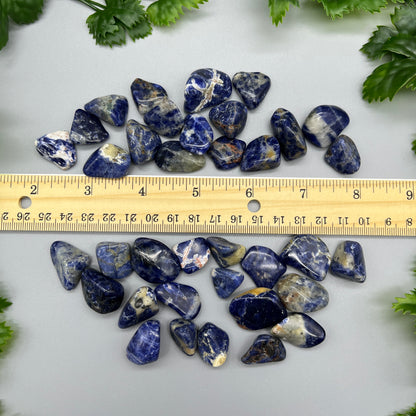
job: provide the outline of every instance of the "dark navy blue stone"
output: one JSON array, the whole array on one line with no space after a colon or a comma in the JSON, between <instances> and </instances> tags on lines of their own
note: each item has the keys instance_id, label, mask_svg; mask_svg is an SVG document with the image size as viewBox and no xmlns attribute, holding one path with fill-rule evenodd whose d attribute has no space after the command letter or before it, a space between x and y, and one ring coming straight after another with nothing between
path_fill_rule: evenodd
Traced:
<instances>
[{"instance_id":1,"label":"dark navy blue stone","mask_svg":"<svg viewBox=\"0 0 416 416\"><path fill-rule=\"evenodd\" d=\"M231 242L221 237L208 237L206 240L211 252L211 254L220 267L228 267L239 263L244 256L246 252L246 248L242 245Z\"/></svg>"},{"instance_id":2,"label":"dark navy blue stone","mask_svg":"<svg viewBox=\"0 0 416 416\"><path fill-rule=\"evenodd\" d=\"M361 163L361 159L357 148L355 144L352 139L345 135L339 135L335 140L329 147L323 159L334 169L338 172L342 174L352 174L358 171L360 167Z\"/></svg>"},{"instance_id":3,"label":"dark navy blue stone","mask_svg":"<svg viewBox=\"0 0 416 416\"><path fill-rule=\"evenodd\" d=\"M208 322L198 331L198 352L203 361L215 368L224 364L228 355L229 343L229 338L227 333L213 323Z\"/></svg>"},{"instance_id":4,"label":"dark navy blue stone","mask_svg":"<svg viewBox=\"0 0 416 416\"><path fill-rule=\"evenodd\" d=\"M245 364L261 364L265 363L283 361L286 357L286 350L283 344L280 339L267 334L262 334L257 337L246 353L242 356L241 361Z\"/></svg>"},{"instance_id":5,"label":"dark navy blue stone","mask_svg":"<svg viewBox=\"0 0 416 416\"><path fill-rule=\"evenodd\" d=\"M263 100L270 88L271 82L270 77L260 72L237 72L233 77L232 82L234 87L247 107L247 108L251 110L257 108Z\"/></svg>"},{"instance_id":6,"label":"dark navy blue stone","mask_svg":"<svg viewBox=\"0 0 416 416\"><path fill-rule=\"evenodd\" d=\"M192 114L186 116L183 129L180 135L179 140L183 148L193 153L202 155L208 151L213 140L214 133L209 123L205 117Z\"/></svg>"},{"instance_id":7,"label":"dark navy blue stone","mask_svg":"<svg viewBox=\"0 0 416 416\"><path fill-rule=\"evenodd\" d=\"M123 301L124 293L124 287L117 281L107 277L92 268L87 268L82 271L81 280L84 297L89 307L95 311L102 314L110 313L118 309Z\"/></svg>"},{"instance_id":8,"label":"dark navy blue stone","mask_svg":"<svg viewBox=\"0 0 416 416\"><path fill-rule=\"evenodd\" d=\"M361 283L366 280L366 272L365 261L362 247L358 242L349 240L341 243L337 246L330 265L330 271L333 275L357 282Z\"/></svg>"},{"instance_id":9,"label":"dark navy blue stone","mask_svg":"<svg viewBox=\"0 0 416 416\"><path fill-rule=\"evenodd\" d=\"M118 178L126 176L131 163L131 160L129 152L113 144L105 144L90 155L83 168L84 174L91 177Z\"/></svg>"},{"instance_id":10,"label":"dark navy blue stone","mask_svg":"<svg viewBox=\"0 0 416 416\"><path fill-rule=\"evenodd\" d=\"M128 344L126 353L128 360L138 365L143 365L158 361L160 350L160 323L156 320L148 320L139 327Z\"/></svg>"},{"instance_id":11,"label":"dark navy blue stone","mask_svg":"<svg viewBox=\"0 0 416 416\"><path fill-rule=\"evenodd\" d=\"M139 78L136 78L131 85L131 92L135 103L140 114L144 114L152 109L160 101L168 98L167 92L163 87L158 84L152 83Z\"/></svg>"},{"instance_id":12,"label":"dark navy blue stone","mask_svg":"<svg viewBox=\"0 0 416 416\"><path fill-rule=\"evenodd\" d=\"M184 93L185 101L184 108L187 113L198 112L205 108L211 107L217 105L226 100L231 96L232 90L232 85L230 77L222 71L210 68L204 68L193 71L186 83Z\"/></svg>"},{"instance_id":13,"label":"dark navy blue stone","mask_svg":"<svg viewBox=\"0 0 416 416\"><path fill-rule=\"evenodd\" d=\"M68 243L61 241L56 241L51 244L50 250L51 258L57 272L60 281L63 287L67 290L71 290L75 288L79 282L83 270L89 266L91 260L88 254L82 251L76 247Z\"/></svg>"},{"instance_id":14,"label":"dark navy blue stone","mask_svg":"<svg viewBox=\"0 0 416 416\"><path fill-rule=\"evenodd\" d=\"M322 281L326 276L329 266L331 257L327 246L320 238L312 235L299 235L292 238L285 247L280 255L280 257L284 263L295 268L315 280Z\"/></svg>"},{"instance_id":15,"label":"dark navy blue stone","mask_svg":"<svg viewBox=\"0 0 416 416\"><path fill-rule=\"evenodd\" d=\"M212 108L209 113L209 118L211 122L219 131L223 135L229 138L235 138L240 134L246 125L247 117L247 107L241 102L231 100L220 104Z\"/></svg>"},{"instance_id":16,"label":"dark navy blue stone","mask_svg":"<svg viewBox=\"0 0 416 416\"><path fill-rule=\"evenodd\" d=\"M199 313L201 306L200 298L197 290L190 286L174 282L159 284L155 289L156 296L159 301L175 310L182 318L191 320L195 318Z\"/></svg>"},{"instance_id":17,"label":"dark navy blue stone","mask_svg":"<svg viewBox=\"0 0 416 416\"><path fill-rule=\"evenodd\" d=\"M108 277L115 279L121 279L126 277L131 274L132 270L131 262L130 247L129 243L117 242L99 242L96 247L96 256L101 272Z\"/></svg>"},{"instance_id":18,"label":"dark navy blue stone","mask_svg":"<svg viewBox=\"0 0 416 416\"><path fill-rule=\"evenodd\" d=\"M153 239L143 237L135 240L132 250L132 267L137 274L145 280L151 283L164 283L173 281L178 275L181 269L179 260L175 253L163 243Z\"/></svg>"},{"instance_id":19,"label":"dark navy blue stone","mask_svg":"<svg viewBox=\"0 0 416 416\"><path fill-rule=\"evenodd\" d=\"M272 169L278 167L280 164L281 159L280 146L278 140L272 136L263 135L253 140L248 144L241 161L240 168L243 171L256 171Z\"/></svg>"},{"instance_id":20,"label":"dark navy blue stone","mask_svg":"<svg viewBox=\"0 0 416 416\"><path fill-rule=\"evenodd\" d=\"M274 136L278 139L282 153L286 160L293 160L301 157L306 154L307 150L306 142L301 128L293 114L287 110L279 107L273 114L271 118L271 125Z\"/></svg>"},{"instance_id":21,"label":"dark navy blue stone","mask_svg":"<svg viewBox=\"0 0 416 416\"><path fill-rule=\"evenodd\" d=\"M195 354L197 347L197 327L192 321L180 318L170 321L170 333L173 339L178 346L186 355L191 356Z\"/></svg>"},{"instance_id":22,"label":"dark navy blue stone","mask_svg":"<svg viewBox=\"0 0 416 416\"><path fill-rule=\"evenodd\" d=\"M100 119L114 126L118 127L124 125L127 117L128 109L128 102L126 97L119 95L108 95L94 99L86 104L84 107L85 111L94 115Z\"/></svg>"},{"instance_id":23,"label":"dark navy blue stone","mask_svg":"<svg viewBox=\"0 0 416 416\"><path fill-rule=\"evenodd\" d=\"M244 152L246 148L246 144L244 141L237 139L230 139L222 135L221 137L212 142L210 150L209 149L208 154L211 158L218 169L225 170L231 169L237 167L240 163Z\"/></svg>"},{"instance_id":24,"label":"dark navy blue stone","mask_svg":"<svg viewBox=\"0 0 416 416\"><path fill-rule=\"evenodd\" d=\"M239 326L245 329L255 330L270 327L279 322L287 316L287 312L280 300L276 292L270 289L264 288L255 288L233 298L229 306L229 311Z\"/></svg>"},{"instance_id":25,"label":"dark navy blue stone","mask_svg":"<svg viewBox=\"0 0 416 416\"><path fill-rule=\"evenodd\" d=\"M128 120L126 130L127 140L131 158L133 163L139 165L147 162L153 160L162 142L158 134L150 129L146 126L134 120Z\"/></svg>"},{"instance_id":26,"label":"dark navy blue stone","mask_svg":"<svg viewBox=\"0 0 416 416\"><path fill-rule=\"evenodd\" d=\"M306 119L302 127L302 130L305 138L307 139L313 144L319 147L328 147L333 142L349 123L349 117L345 111L337 106L329 105L320 105L312 110Z\"/></svg>"},{"instance_id":27,"label":"dark navy blue stone","mask_svg":"<svg viewBox=\"0 0 416 416\"><path fill-rule=\"evenodd\" d=\"M99 118L94 115L87 112L81 109L77 109L75 112L70 132L70 138L73 143L80 144L100 143L109 138L109 133L105 129L102 124Z\"/></svg>"},{"instance_id":28,"label":"dark navy blue stone","mask_svg":"<svg viewBox=\"0 0 416 416\"><path fill-rule=\"evenodd\" d=\"M224 299L229 297L242 283L244 279L244 274L231 269L223 268L214 268L211 273L211 276L213 281L214 287L219 297Z\"/></svg>"},{"instance_id":29,"label":"dark navy blue stone","mask_svg":"<svg viewBox=\"0 0 416 416\"><path fill-rule=\"evenodd\" d=\"M210 257L210 250L204 238L199 237L176 244L172 249L173 251L178 257L183 271L188 274L191 274L199 270L206 265Z\"/></svg>"},{"instance_id":30,"label":"dark navy blue stone","mask_svg":"<svg viewBox=\"0 0 416 416\"><path fill-rule=\"evenodd\" d=\"M268 248L263 246L256 245L249 248L241 263L243 270L251 277L255 284L259 287L273 288L279 279L286 271L286 266L275 252Z\"/></svg>"}]
</instances>

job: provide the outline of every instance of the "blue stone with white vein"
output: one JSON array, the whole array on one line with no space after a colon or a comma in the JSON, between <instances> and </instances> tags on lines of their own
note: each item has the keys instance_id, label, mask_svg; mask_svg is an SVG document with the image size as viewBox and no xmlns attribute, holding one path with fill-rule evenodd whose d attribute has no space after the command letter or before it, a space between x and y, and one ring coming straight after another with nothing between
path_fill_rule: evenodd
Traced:
<instances>
[{"instance_id":1,"label":"blue stone with white vein","mask_svg":"<svg viewBox=\"0 0 416 416\"><path fill-rule=\"evenodd\" d=\"M243 273L237 271L232 269L219 267L212 269L211 275L214 287L219 297L224 299L229 297L242 283L244 279Z\"/></svg>"},{"instance_id":2,"label":"blue stone with white vein","mask_svg":"<svg viewBox=\"0 0 416 416\"><path fill-rule=\"evenodd\" d=\"M146 113L156 106L160 101L168 98L168 95L166 91L161 85L154 83L149 82L139 78L136 78L131 85L131 92L135 103L140 114L144 115Z\"/></svg>"},{"instance_id":3,"label":"blue stone with white vein","mask_svg":"<svg viewBox=\"0 0 416 416\"><path fill-rule=\"evenodd\" d=\"M160 323L156 320L148 320L141 324L131 339L127 347L126 353L128 360L138 365L143 365L158 361L160 350Z\"/></svg>"},{"instance_id":4,"label":"blue stone with white vein","mask_svg":"<svg viewBox=\"0 0 416 416\"><path fill-rule=\"evenodd\" d=\"M244 152L246 148L246 144L244 141L237 139L230 139L224 136L219 137L219 138L212 142L211 147L208 152L208 154L211 158L217 168L223 170L228 170L237 167L240 163Z\"/></svg>"},{"instance_id":5,"label":"blue stone with white vein","mask_svg":"<svg viewBox=\"0 0 416 416\"><path fill-rule=\"evenodd\" d=\"M242 259L246 253L246 249L243 245L231 242L223 237L212 236L207 238L206 241L210 249L211 254L218 264L222 267L228 267L239 263Z\"/></svg>"},{"instance_id":6,"label":"blue stone with white vein","mask_svg":"<svg viewBox=\"0 0 416 416\"><path fill-rule=\"evenodd\" d=\"M206 153L209 149L214 135L213 131L209 123L205 117L194 114L188 114L185 119L183 128L179 140L183 148L193 153L201 155Z\"/></svg>"},{"instance_id":7,"label":"blue stone with white vein","mask_svg":"<svg viewBox=\"0 0 416 416\"><path fill-rule=\"evenodd\" d=\"M191 274L199 270L206 265L210 257L210 250L204 238L198 237L177 244L172 248L173 252L177 255L181 265L182 270L187 274Z\"/></svg>"},{"instance_id":8,"label":"blue stone with white vein","mask_svg":"<svg viewBox=\"0 0 416 416\"><path fill-rule=\"evenodd\" d=\"M229 347L229 336L225 331L211 322L206 322L198 332L197 340L198 346L198 353L203 361L215 368L219 367L224 364L227 358Z\"/></svg>"},{"instance_id":9,"label":"blue stone with white vein","mask_svg":"<svg viewBox=\"0 0 416 416\"><path fill-rule=\"evenodd\" d=\"M128 103L127 98L121 95L114 94L101 97L94 99L87 103L84 107L85 111L94 115L100 119L114 126L118 127L123 126L126 120L128 111Z\"/></svg>"},{"instance_id":10,"label":"blue stone with white vein","mask_svg":"<svg viewBox=\"0 0 416 416\"><path fill-rule=\"evenodd\" d=\"M219 131L223 135L229 138L236 138L242 131L246 125L247 117L247 107L241 102L233 100L229 100L212 108L209 113L209 118L211 122Z\"/></svg>"},{"instance_id":11,"label":"blue stone with white vein","mask_svg":"<svg viewBox=\"0 0 416 416\"><path fill-rule=\"evenodd\" d=\"M121 279L126 277L131 274L132 270L130 253L131 249L129 243L119 242L99 242L96 247L96 255L98 264L102 273L105 275L114 279Z\"/></svg>"},{"instance_id":12,"label":"blue stone with white vein","mask_svg":"<svg viewBox=\"0 0 416 416\"><path fill-rule=\"evenodd\" d=\"M276 168L280 165L281 157L280 145L276 137L264 135L253 140L248 144L241 161L240 168L243 171L254 171L267 170Z\"/></svg>"},{"instance_id":13,"label":"blue stone with white vein","mask_svg":"<svg viewBox=\"0 0 416 416\"><path fill-rule=\"evenodd\" d=\"M248 109L252 110L258 107L265 97L270 88L271 82L270 77L260 72L237 72L233 77L232 82L234 87L237 91L244 103Z\"/></svg>"},{"instance_id":14,"label":"blue stone with white vein","mask_svg":"<svg viewBox=\"0 0 416 416\"><path fill-rule=\"evenodd\" d=\"M283 361L286 357L286 350L281 340L268 334L262 334L257 337L246 353L242 356L241 361L245 364L261 364L265 363Z\"/></svg>"},{"instance_id":15,"label":"blue stone with white vein","mask_svg":"<svg viewBox=\"0 0 416 416\"><path fill-rule=\"evenodd\" d=\"M323 159L334 169L341 174L353 174L359 170L361 163L360 155L356 146L352 139L345 135L340 134L328 148Z\"/></svg>"},{"instance_id":16,"label":"blue stone with white vein","mask_svg":"<svg viewBox=\"0 0 416 416\"><path fill-rule=\"evenodd\" d=\"M74 144L89 144L100 143L109 138L109 133L105 129L102 124L99 118L94 115L87 112L81 109L77 109L75 112L70 132L70 138Z\"/></svg>"},{"instance_id":17,"label":"blue stone with white vein","mask_svg":"<svg viewBox=\"0 0 416 416\"><path fill-rule=\"evenodd\" d=\"M195 354L197 347L197 327L191 320L187 320L182 318L178 318L171 321L169 326L170 332L172 338L178 346L186 355L191 356Z\"/></svg>"},{"instance_id":18,"label":"blue stone with white vein","mask_svg":"<svg viewBox=\"0 0 416 416\"><path fill-rule=\"evenodd\" d=\"M364 256L362 247L359 242L346 240L348 241L341 242L337 247L334 253L330 266L330 271L333 275L347 279L352 281L361 283L366 280L366 270Z\"/></svg>"},{"instance_id":19,"label":"blue stone with white vein","mask_svg":"<svg viewBox=\"0 0 416 416\"><path fill-rule=\"evenodd\" d=\"M162 142L158 134L146 126L134 120L128 120L126 128L127 140L130 153L131 159L134 164L140 165L149 161L153 160Z\"/></svg>"}]
</instances>

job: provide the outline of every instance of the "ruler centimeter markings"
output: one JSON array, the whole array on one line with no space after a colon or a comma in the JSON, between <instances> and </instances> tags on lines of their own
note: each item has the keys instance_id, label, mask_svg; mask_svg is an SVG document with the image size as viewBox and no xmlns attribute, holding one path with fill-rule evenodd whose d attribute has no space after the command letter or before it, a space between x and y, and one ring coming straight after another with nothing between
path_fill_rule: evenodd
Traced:
<instances>
[{"instance_id":1,"label":"ruler centimeter markings","mask_svg":"<svg viewBox=\"0 0 416 416\"><path fill-rule=\"evenodd\" d=\"M50 175L0 174L0 231L116 232L131 232L217 234L307 234L330 235L407 236L416 236L416 209L415 180L363 179L345 179L186 177L130 176L118 179L93 178L82 175Z\"/></svg>"}]
</instances>

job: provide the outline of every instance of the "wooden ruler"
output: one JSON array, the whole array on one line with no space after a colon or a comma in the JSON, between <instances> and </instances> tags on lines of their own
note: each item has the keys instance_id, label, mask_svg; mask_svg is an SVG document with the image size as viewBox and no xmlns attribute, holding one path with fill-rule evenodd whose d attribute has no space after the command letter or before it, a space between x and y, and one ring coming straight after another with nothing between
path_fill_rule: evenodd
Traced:
<instances>
[{"instance_id":1,"label":"wooden ruler","mask_svg":"<svg viewBox=\"0 0 416 416\"><path fill-rule=\"evenodd\" d=\"M397 236L416 236L416 180L262 178L129 176L119 179L92 178L81 175L44 175L0 174L0 231L109 232L218 234L223 233L350 235Z\"/></svg>"}]
</instances>

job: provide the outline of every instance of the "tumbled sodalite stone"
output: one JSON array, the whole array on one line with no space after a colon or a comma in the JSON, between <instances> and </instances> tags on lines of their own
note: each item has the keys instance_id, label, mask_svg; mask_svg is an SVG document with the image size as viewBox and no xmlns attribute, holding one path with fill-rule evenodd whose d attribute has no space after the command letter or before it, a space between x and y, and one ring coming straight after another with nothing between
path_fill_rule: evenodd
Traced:
<instances>
[{"instance_id":1,"label":"tumbled sodalite stone","mask_svg":"<svg viewBox=\"0 0 416 416\"><path fill-rule=\"evenodd\" d=\"M246 252L246 248L242 245L231 242L221 237L214 237L208 237L206 240L211 252L211 254L218 264L222 267L228 267L237 264L241 261L244 256Z\"/></svg>"},{"instance_id":2,"label":"tumbled sodalite stone","mask_svg":"<svg viewBox=\"0 0 416 416\"><path fill-rule=\"evenodd\" d=\"M224 299L229 297L242 283L244 279L244 274L231 269L223 268L213 268L211 274L212 279L214 287L219 297Z\"/></svg>"},{"instance_id":3,"label":"tumbled sodalite stone","mask_svg":"<svg viewBox=\"0 0 416 416\"><path fill-rule=\"evenodd\" d=\"M128 145L132 162L135 164L139 165L147 162L153 160L157 151L161 145L161 140L158 134L150 129L146 126L134 120L128 120L126 128L126 132Z\"/></svg>"},{"instance_id":4,"label":"tumbled sodalite stone","mask_svg":"<svg viewBox=\"0 0 416 416\"><path fill-rule=\"evenodd\" d=\"M155 289L156 296L159 301L175 310L182 318L191 320L195 318L199 313L201 306L200 296L196 289L190 286L174 282L159 284Z\"/></svg>"},{"instance_id":5,"label":"tumbled sodalite stone","mask_svg":"<svg viewBox=\"0 0 416 416\"><path fill-rule=\"evenodd\" d=\"M122 285L117 281L106 276L91 268L87 268L83 270L81 277L81 281L84 297L89 307L95 311L102 314L110 313L118 309L123 301L124 289Z\"/></svg>"},{"instance_id":6,"label":"tumbled sodalite stone","mask_svg":"<svg viewBox=\"0 0 416 416\"><path fill-rule=\"evenodd\" d=\"M255 288L233 298L229 306L229 311L239 326L245 329L255 330L270 327L281 321L287 316L287 312L280 300L276 292L271 289L265 288Z\"/></svg>"},{"instance_id":7,"label":"tumbled sodalite stone","mask_svg":"<svg viewBox=\"0 0 416 416\"><path fill-rule=\"evenodd\" d=\"M109 137L109 133L105 129L102 124L99 118L94 115L87 112L81 109L77 109L75 112L70 132L70 138L74 144L82 144L99 143L105 140Z\"/></svg>"},{"instance_id":8,"label":"tumbled sodalite stone","mask_svg":"<svg viewBox=\"0 0 416 416\"><path fill-rule=\"evenodd\" d=\"M288 311L295 312L300 312L307 313L319 310L327 306L329 299L328 291L320 284L316 281L305 276L301 276L295 273L289 273L278 280L275 290L278 294L280 299Z\"/></svg>"},{"instance_id":9,"label":"tumbled sodalite stone","mask_svg":"<svg viewBox=\"0 0 416 416\"><path fill-rule=\"evenodd\" d=\"M330 271L333 275L351 280L353 281L363 283L366 279L366 270L364 256L362 247L357 241L344 241L337 246L330 265Z\"/></svg>"},{"instance_id":10,"label":"tumbled sodalite stone","mask_svg":"<svg viewBox=\"0 0 416 416\"><path fill-rule=\"evenodd\" d=\"M94 115L100 119L114 126L118 127L124 125L127 117L128 109L128 102L126 97L119 95L114 94L101 97L94 99L87 103L84 107L85 111Z\"/></svg>"},{"instance_id":11,"label":"tumbled sodalite stone","mask_svg":"<svg viewBox=\"0 0 416 416\"><path fill-rule=\"evenodd\" d=\"M244 141L237 139L230 139L224 136L222 136L211 143L211 147L208 152L208 154L211 158L217 168L223 170L227 170L236 167L240 164L244 150L246 149L246 144Z\"/></svg>"},{"instance_id":12,"label":"tumbled sodalite stone","mask_svg":"<svg viewBox=\"0 0 416 416\"><path fill-rule=\"evenodd\" d=\"M179 260L175 253L163 243L153 239L143 237L135 240L132 250L132 258L131 260L134 271L145 280L151 283L164 283L173 281L178 275L181 269Z\"/></svg>"},{"instance_id":13,"label":"tumbled sodalite stone","mask_svg":"<svg viewBox=\"0 0 416 416\"><path fill-rule=\"evenodd\" d=\"M201 155L206 153L209 149L214 135L213 131L209 123L205 117L193 114L190 114L186 116L183 129L180 135L179 141L183 148L193 153Z\"/></svg>"},{"instance_id":14,"label":"tumbled sodalite stone","mask_svg":"<svg viewBox=\"0 0 416 416\"><path fill-rule=\"evenodd\" d=\"M150 287L145 286L138 289L129 299L123 309L119 318L118 326L123 329L133 326L154 316L159 310L157 299L155 293Z\"/></svg>"},{"instance_id":15,"label":"tumbled sodalite stone","mask_svg":"<svg viewBox=\"0 0 416 416\"><path fill-rule=\"evenodd\" d=\"M128 344L126 354L128 359L132 362L139 365L144 365L155 361L159 358L160 346L160 323L156 320L148 320L140 325L139 327Z\"/></svg>"},{"instance_id":16,"label":"tumbled sodalite stone","mask_svg":"<svg viewBox=\"0 0 416 416\"><path fill-rule=\"evenodd\" d=\"M277 167L280 165L281 157L280 146L278 140L273 136L263 135L253 140L248 144L241 160L240 169L243 171L255 171L272 169Z\"/></svg>"},{"instance_id":17,"label":"tumbled sodalite stone","mask_svg":"<svg viewBox=\"0 0 416 416\"><path fill-rule=\"evenodd\" d=\"M303 313L291 313L279 323L274 326L271 330L272 335L278 336L281 340L286 341L296 346L303 348L309 348L317 345L324 341L326 335L324 329L317 322L307 315Z\"/></svg>"},{"instance_id":18,"label":"tumbled sodalite stone","mask_svg":"<svg viewBox=\"0 0 416 416\"><path fill-rule=\"evenodd\" d=\"M324 159L333 169L342 174L353 174L359 170L361 163L360 155L356 146L352 139L345 135L339 135L329 147L325 154Z\"/></svg>"},{"instance_id":19,"label":"tumbled sodalite stone","mask_svg":"<svg viewBox=\"0 0 416 416\"><path fill-rule=\"evenodd\" d=\"M257 108L263 100L270 88L271 82L270 77L260 72L238 72L233 76L232 81L234 87L247 107L247 108L251 110Z\"/></svg>"},{"instance_id":20,"label":"tumbled sodalite stone","mask_svg":"<svg viewBox=\"0 0 416 416\"><path fill-rule=\"evenodd\" d=\"M206 265L210 257L210 250L204 238L198 237L193 239L182 242L177 244L172 248L173 252L177 255L181 265L182 270L186 273L189 274L193 273L199 270Z\"/></svg>"},{"instance_id":21,"label":"tumbled sodalite stone","mask_svg":"<svg viewBox=\"0 0 416 416\"><path fill-rule=\"evenodd\" d=\"M272 336L268 334L262 334L257 337L246 353L242 356L241 361L245 364L258 364L281 361L286 358L286 350L283 344L280 339Z\"/></svg>"},{"instance_id":22,"label":"tumbled sodalite stone","mask_svg":"<svg viewBox=\"0 0 416 416\"><path fill-rule=\"evenodd\" d=\"M293 237L284 248L280 256L283 262L290 266L291 266L315 280L322 281L326 276L328 270L331 257L327 246L320 238L312 235L299 235Z\"/></svg>"},{"instance_id":23,"label":"tumbled sodalite stone","mask_svg":"<svg viewBox=\"0 0 416 416\"><path fill-rule=\"evenodd\" d=\"M197 327L192 321L181 318L171 320L169 327L172 338L178 346L186 355L191 356L195 354L197 347Z\"/></svg>"},{"instance_id":24,"label":"tumbled sodalite stone","mask_svg":"<svg viewBox=\"0 0 416 416\"><path fill-rule=\"evenodd\" d=\"M206 161L204 155L198 155L185 150L181 145L179 141L174 140L162 143L155 156L155 162L158 167L164 171L173 172L190 173L202 169L205 165Z\"/></svg>"},{"instance_id":25,"label":"tumbled sodalite stone","mask_svg":"<svg viewBox=\"0 0 416 416\"><path fill-rule=\"evenodd\" d=\"M74 166L77 160L77 152L74 143L70 140L68 131L57 131L45 135L35 140L35 146L38 153L45 159L51 162L63 170L66 170Z\"/></svg>"},{"instance_id":26,"label":"tumbled sodalite stone","mask_svg":"<svg viewBox=\"0 0 416 416\"><path fill-rule=\"evenodd\" d=\"M301 157L305 155L307 151L306 142L301 128L293 114L287 110L279 107L273 114L271 118L271 125L274 136L278 139L282 153L286 160L293 160Z\"/></svg>"},{"instance_id":27,"label":"tumbled sodalite stone","mask_svg":"<svg viewBox=\"0 0 416 416\"><path fill-rule=\"evenodd\" d=\"M231 96L232 90L232 85L230 77L225 72L210 68L206 68L193 71L186 83L184 93L185 101L184 108L187 113L198 112L205 108L217 105L226 100Z\"/></svg>"},{"instance_id":28,"label":"tumbled sodalite stone","mask_svg":"<svg viewBox=\"0 0 416 416\"><path fill-rule=\"evenodd\" d=\"M106 276L115 279L121 279L127 277L132 271L130 250L130 246L128 243L118 242L99 242L96 247L96 255L99 267L102 273Z\"/></svg>"},{"instance_id":29,"label":"tumbled sodalite stone","mask_svg":"<svg viewBox=\"0 0 416 416\"><path fill-rule=\"evenodd\" d=\"M245 127L247 119L247 107L241 102L231 100L220 104L212 108L209 113L209 118L213 125L219 130L221 134L229 138L234 138L238 136Z\"/></svg>"},{"instance_id":30,"label":"tumbled sodalite stone","mask_svg":"<svg viewBox=\"0 0 416 416\"><path fill-rule=\"evenodd\" d=\"M197 340L198 346L198 352L203 361L213 367L218 367L224 364L227 358L229 346L229 338L226 332L211 322L206 322L198 332Z\"/></svg>"},{"instance_id":31,"label":"tumbled sodalite stone","mask_svg":"<svg viewBox=\"0 0 416 416\"><path fill-rule=\"evenodd\" d=\"M83 168L84 174L91 177L116 178L122 177L126 175L131 163L130 153L118 146L111 144L105 144L90 155Z\"/></svg>"},{"instance_id":32,"label":"tumbled sodalite stone","mask_svg":"<svg viewBox=\"0 0 416 416\"><path fill-rule=\"evenodd\" d=\"M82 251L76 247L68 243L61 241L54 241L50 248L51 259L55 267L60 281L63 287L67 290L71 290L75 288L80 280L82 271L89 266L91 260L88 254Z\"/></svg>"},{"instance_id":33,"label":"tumbled sodalite stone","mask_svg":"<svg viewBox=\"0 0 416 416\"><path fill-rule=\"evenodd\" d=\"M154 83L149 82L139 78L136 78L131 85L131 92L135 103L140 114L145 114L157 105L162 100L168 98L168 95L166 91L161 85Z\"/></svg>"},{"instance_id":34,"label":"tumbled sodalite stone","mask_svg":"<svg viewBox=\"0 0 416 416\"><path fill-rule=\"evenodd\" d=\"M244 271L251 277L255 284L259 287L273 288L278 280L286 271L286 265L282 263L279 257L275 252L268 248L263 246L256 245L249 248L245 256L241 262L241 265Z\"/></svg>"},{"instance_id":35,"label":"tumbled sodalite stone","mask_svg":"<svg viewBox=\"0 0 416 416\"><path fill-rule=\"evenodd\" d=\"M349 123L349 117L343 109L333 105L320 105L312 110L306 119L302 127L302 130L305 138L307 139L313 144L319 147L328 147L344 129Z\"/></svg>"}]
</instances>

